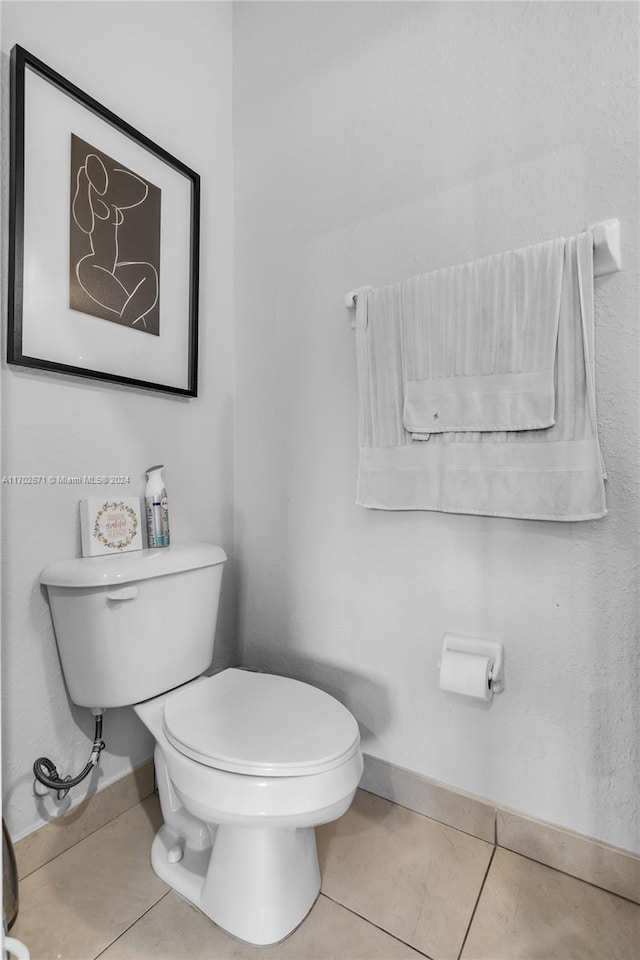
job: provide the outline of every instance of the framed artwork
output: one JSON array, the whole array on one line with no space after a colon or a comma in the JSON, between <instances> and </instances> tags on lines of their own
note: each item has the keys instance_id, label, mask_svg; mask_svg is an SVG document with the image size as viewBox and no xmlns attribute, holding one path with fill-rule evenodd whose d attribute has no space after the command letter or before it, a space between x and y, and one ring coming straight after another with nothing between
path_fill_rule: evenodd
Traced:
<instances>
[{"instance_id":1,"label":"framed artwork","mask_svg":"<svg viewBox=\"0 0 640 960\"><path fill-rule=\"evenodd\" d=\"M11 136L8 363L189 396L197 396L198 301L200 176L21 47L16 45L11 52Z\"/></svg>"}]
</instances>

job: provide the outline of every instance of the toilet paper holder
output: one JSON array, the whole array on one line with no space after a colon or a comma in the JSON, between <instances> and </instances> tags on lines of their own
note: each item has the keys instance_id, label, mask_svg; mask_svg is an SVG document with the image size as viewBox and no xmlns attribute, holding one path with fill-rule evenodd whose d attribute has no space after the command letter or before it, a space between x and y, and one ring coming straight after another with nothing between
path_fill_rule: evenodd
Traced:
<instances>
[{"instance_id":1,"label":"toilet paper holder","mask_svg":"<svg viewBox=\"0 0 640 960\"><path fill-rule=\"evenodd\" d=\"M504 658L503 644L498 641L449 633L444 633L441 656L450 651L473 654L490 658L491 664L491 690L493 694L499 693L504 690L504 678L503 674ZM440 661L437 668L440 668Z\"/></svg>"}]
</instances>

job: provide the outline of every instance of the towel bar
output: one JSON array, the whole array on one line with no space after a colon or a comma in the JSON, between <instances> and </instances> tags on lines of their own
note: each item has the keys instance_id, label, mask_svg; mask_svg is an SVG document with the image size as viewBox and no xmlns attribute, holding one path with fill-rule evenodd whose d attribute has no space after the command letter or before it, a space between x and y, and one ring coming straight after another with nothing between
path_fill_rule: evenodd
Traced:
<instances>
[{"instance_id":1,"label":"towel bar","mask_svg":"<svg viewBox=\"0 0 640 960\"><path fill-rule=\"evenodd\" d=\"M594 276L598 277L621 271L620 226L619 219L610 219L592 225L589 229L593 232L594 244ZM351 291L345 295L345 306L349 309L355 309L357 302L357 292ZM355 327L355 323L353 320L350 326Z\"/></svg>"}]
</instances>

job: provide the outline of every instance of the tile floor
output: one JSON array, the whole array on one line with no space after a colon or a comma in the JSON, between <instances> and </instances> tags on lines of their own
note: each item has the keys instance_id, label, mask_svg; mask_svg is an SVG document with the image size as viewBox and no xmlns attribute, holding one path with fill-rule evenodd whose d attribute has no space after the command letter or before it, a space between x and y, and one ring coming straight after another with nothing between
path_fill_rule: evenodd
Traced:
<instances>
[{"instance_id":1,"label":"tile floor","mask_svg":"<svg viewBox=\"0 0 640 960\"><path fill-rule=\"evenodd\" d=\"M407 960L424 957L441 960L640 960L640 906L360 790L349 813L339 821L317 830L323 892L303 924L283 943L267 948L253 948L226 935L155 876L149 864L150 843L161 818L155 795L135 806L25 878L20 885L20 915L12 932L29 946L33 960L247 960Z\"/></svg>"}]
</instances>

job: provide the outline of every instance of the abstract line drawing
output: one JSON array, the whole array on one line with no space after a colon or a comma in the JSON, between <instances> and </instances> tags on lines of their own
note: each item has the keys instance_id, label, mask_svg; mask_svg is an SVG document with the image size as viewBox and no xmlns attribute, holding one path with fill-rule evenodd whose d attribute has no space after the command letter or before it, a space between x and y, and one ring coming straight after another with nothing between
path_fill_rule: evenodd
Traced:
<instances>
[{"instance_id":1,"label":"abstract line drawing","mask_svg":"<svg viewBox=\"0 0 640 960\"><path fill-rule=\"evenodd\" d=\"M71 134L70 303L72 309L155 335L159 335L160 189L75 135Z\"/></svg>"}]
</instances>

